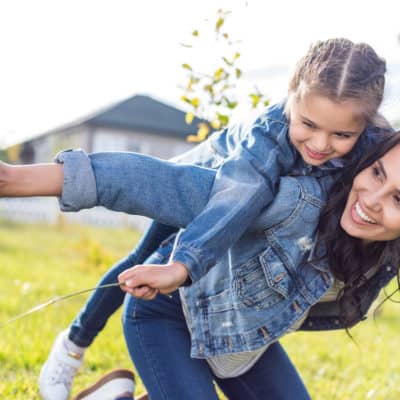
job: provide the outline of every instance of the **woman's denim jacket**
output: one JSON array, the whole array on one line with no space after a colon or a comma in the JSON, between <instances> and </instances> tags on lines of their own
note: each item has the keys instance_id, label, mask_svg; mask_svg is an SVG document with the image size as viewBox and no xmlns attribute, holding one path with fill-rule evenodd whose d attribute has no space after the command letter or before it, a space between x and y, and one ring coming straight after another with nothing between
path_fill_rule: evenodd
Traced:
<instances>
[{"instance_id":1,"label":"woman's denim jacket","mask_svg":"<svg viewBox=\"0 0 400 400\"><path fill-rule=\"evenodd\" d=\"M299 168L295 169L296 176L280 178L278 192L272 203L258 218L252 226L206 274L199 279L194 280L190 287L182 289L189 313L189 321L192 334L192 357L204 357L219 354L254 350L280 337L320 299L334 280L325 264L313 262L311 255L319 216L329 187L333 180L333 165L317 170L314 176L300 176L306 173L314 173L298 162ZM183 227L200 214L207 202L214 183L216 172L212 169L196 167L192 165L178 165L146 156L128 153L99 153L88 156L79 151L61 153L56 159L64 164L64 184L61 202L62 210L69 211L101 205L114 210L149 216L167 224ZM211 167L218 167L218 162L225 158L219 147L226 137L218 133L215 140L210 140L196 148L198 162ZM311 329L309 317L304 324L304 328ZM210 144L221 156L210 153ZM166 246L160 249L160 254L170 249Z\"/></svg>"}]
</instances>

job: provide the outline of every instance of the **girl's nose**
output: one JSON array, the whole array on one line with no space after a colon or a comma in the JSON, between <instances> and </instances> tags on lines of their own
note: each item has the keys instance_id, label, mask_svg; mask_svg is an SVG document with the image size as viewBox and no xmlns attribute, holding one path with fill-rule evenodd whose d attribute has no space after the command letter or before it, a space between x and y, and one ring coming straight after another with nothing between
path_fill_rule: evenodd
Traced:
<instances>
[{"instance_id":1,"label":"girl's nose","mask_svg":"<svg viewBox=\"0 0 400 400\"><path fill-rule=\"evenodd\" d=\"M330 150L330 146L328 134L327 134L323 132L317 132L314 137L312 143L312 147L314 151L317 151L322 153L327 152Z\"/></svg>"}]
</instances>

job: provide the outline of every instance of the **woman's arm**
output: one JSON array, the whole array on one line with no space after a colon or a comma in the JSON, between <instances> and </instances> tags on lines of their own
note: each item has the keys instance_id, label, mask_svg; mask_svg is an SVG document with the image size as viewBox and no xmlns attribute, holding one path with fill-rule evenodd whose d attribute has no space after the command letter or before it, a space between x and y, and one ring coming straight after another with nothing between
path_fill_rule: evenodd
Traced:
<instances>
[{"instance_id":1,"label":"woman's arm","mask_svg":"<svg viewBox=\"0 0 400 400\"><path fill-rule=\"evenodd\" d=\"M0 162L0 197L17 197L40 196L57 196L61 195L64 176L62 164L46 164L24 165L12 165Z\"/></svg>"}]
</instances>

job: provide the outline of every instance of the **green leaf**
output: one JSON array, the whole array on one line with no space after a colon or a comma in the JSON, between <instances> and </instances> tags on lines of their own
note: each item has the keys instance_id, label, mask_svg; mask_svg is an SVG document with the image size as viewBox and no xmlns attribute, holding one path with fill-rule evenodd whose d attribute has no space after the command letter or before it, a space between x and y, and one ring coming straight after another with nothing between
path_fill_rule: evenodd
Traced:
<instances>
[{"instance_id":1,"label":"green leaf","mask_svg":"<svg viewBox=\"0 0 400 400\"><path fill-rule=\"evenodd\" d=\"M225 73L224 67L223 69L222 67L218 69L214 72L214 77L216 81L220 81L224 75Z\"/></svg>"},{"instance_id":2,"label":"green leaf","mask_svg":"<svg viewBox=\"0 0 400 400\"><path fill-rule=\"evenodd\" d=\"M191 101L187 96L183 95L181 96L181 100L189 104L191 104Z\"/></svg>"},{"instance_id":3,"label":"green leaf","mask_svg":"<svg viewBox=\"0 0 400 400\"><path fill-rule=\"evenodd\" d=\"M187 112L185 116L185 120L186 124L190 125L192 122L194 118L194 113L190 112Z\"/></svg>"},{"instance_id":4,"label":"green leaf","mask_svg":"<svg viewBox=\"0 0 400 400\"><path fill-rule=\"evenodd\" d=\"M196 110L199 107L200 103L200 99L198 98L194 98L192 99L191 99L190 103Z\"/></svg>"},{"instance_id":5,"label":"green leaf","mask_svg":"<svg viewBox=\"0 0 400 400\"><path fill-rule=\"evenodd\" d=\"M217 32L218 32L224 23L225 22L224 18L220 17L219 17L216 23L216 28L215 28Z\"/></svg>"},{"instance_id":6,"label":"green leaf","mask_svg":"<svg viewBox=\"0 0 400 400\"><path fill-rule=\"evenodd\" d=\"M256 108L259 103L260 99L260 95L259 94L255 94L253 93L249 95L251 99L252 103L252 108Z\"/></svg>"},{"instance_id":7,"label":"green leaf","mask_svg":"<svg viewBox=\"0 0 400 400\"><path fill-rule=\"evenodd\" d=\"M188 141L197 143L205 140L210 131L210 128L208 124L206 123L200 123L198 126L198 128L197 135L189 135L187 138Z\"/></svg>"},{"instance_id":8,"label":"green leaf","mask_svg":"<svg viewBox=\"0 0 400 400\"><path fill-rule=\"evenodd\" d=\"M241 69L237 68L236 67L235 72L236 78L238 79L242 76L242 72Z\"/></svg>"},{"instance_id":9,"label":"green leaf","mask_svg":"<svg viewBox=\"0 0 400 400\"><path fill-rule=\"evenodd\" d=\"M218 113L217 112L217 117L219 121L220 121L222 126L226 126L228 124L229 120L229 116L224 114Z\"/></svg>"},{"instance_id":10,"label":"green leaf","mask_svg":"<svg viewBox=\"0 0 400 400\"><path fill-rule=\"evenodd\" d=\"M229 66L231 66L234 64L230 61L224 56L223 58L222 56L222 60Z\"/></svg>"},{"instance_id":11,"label":"green leaf","mask_svg":"<svg viewBox=\"0 0 400 400\"><path fill-rule=\"evenodd\" d=\"M192 68L189 64L185 63L183 65L182 63L182 68L192 71Z\"/></svg>"},{"instance_id":12,"label":"green leaf","mask_svg":"<svg viewBox=\"0 0 400 400\"><path fill-rule=\"evenodd\" d=\"M198 30L194 30L192 33L192 35L196 37L199 36L199 31Z\"/></svg>"}]
</instances>

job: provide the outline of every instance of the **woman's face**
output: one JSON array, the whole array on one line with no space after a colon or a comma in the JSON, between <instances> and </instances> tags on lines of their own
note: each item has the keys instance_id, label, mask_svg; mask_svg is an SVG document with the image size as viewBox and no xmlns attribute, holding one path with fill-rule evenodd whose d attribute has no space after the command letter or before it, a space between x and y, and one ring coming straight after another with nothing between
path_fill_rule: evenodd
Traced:
<instances>
[{"instance_id":1,"label":"woman's face","mask_svg":"<svg viewBox=\"0 0 400 400\"><path fill-rule=\"evenodd\" d=\"M397 145L388 152L380 159L370 166L359 173L353 181L353 185L347 200L346 206L340 221L342 228L351 236L370 241L385 241L394 239L400 237L400 145Z\"/></svg>"}]
</instances>

